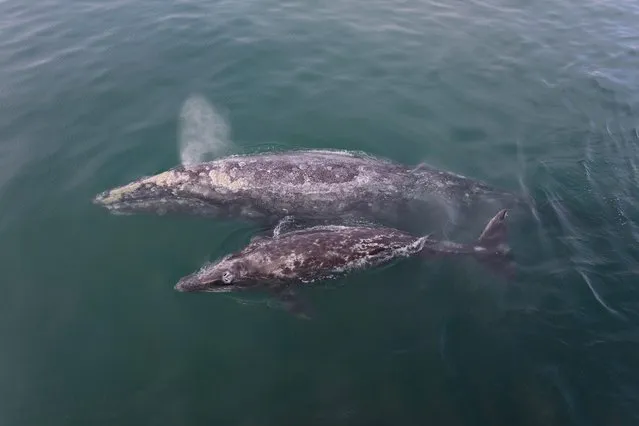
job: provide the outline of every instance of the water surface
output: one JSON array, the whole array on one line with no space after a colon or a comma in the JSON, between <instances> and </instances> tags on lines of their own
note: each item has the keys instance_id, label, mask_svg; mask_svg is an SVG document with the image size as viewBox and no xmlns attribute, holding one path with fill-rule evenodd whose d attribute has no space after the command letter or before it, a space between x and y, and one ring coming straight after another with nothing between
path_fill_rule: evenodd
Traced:
<instances>
[{"instance_id":1,"label":"water surface","mask_svg":"<svg viewBox=\"0 0 639 426\"><path fill-rule=\"evenodd\" d=\"M314 425L635 425L639 419L638 360L638 219L639 9L633 2L488 0L447 2L406 0L260 1L19 2L0 1L0 423L10 425L161 424ZM245 243L256 229L246 224L189 218L114 217L92 205L90 199L104 189L202 157L278 148L329 148L361 150L411 165L421 161L532 196L535 209L512 223L512 243L522 269L516 282L506 285L472 262L406 262L304 292L318 313L313 321L299 321L255 299L248 303L215 294L185 295L172 290L178 278Z\"/></svg>"}]
</instances>

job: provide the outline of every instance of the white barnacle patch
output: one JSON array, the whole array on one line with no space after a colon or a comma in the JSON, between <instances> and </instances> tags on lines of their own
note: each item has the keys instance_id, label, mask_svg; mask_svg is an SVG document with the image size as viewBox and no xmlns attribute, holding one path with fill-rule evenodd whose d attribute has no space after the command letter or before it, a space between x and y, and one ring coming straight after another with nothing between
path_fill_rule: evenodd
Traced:
<instances>
[{"instance_id":1,"label":"white barnacle patch","mask_svg":"<svg viewBox=\"0 0 639 426\"><path fill-rule=\"evenodd\" d=\"M377 237L363 239L353 245L351 252L357 254L344 264L333 269L334 273L343 273L355 270L365 269L386 263L397 257L406 257L412 255L420 250L425 242L424 238L419 239L409 245L395 249L391 249L387 244L378 241Z\"/></svg>"},{"instance_id":2,"label":"white barnacle patch","mask_svg":"<svg viewBox=\"0 0 639 426\"><path fill-rule=\"evenodd\" d=\"M134 182L118 188L113 189L109 192L107 196L103 197L101 201L106 204L114 203L122 199L125 195L133 192L137 190L141 185L142 187L142 182Z\"/></svg>"},{"instance_id":3,"label":"white barnacle patch","mask_svg":"<svg viewBox=\"0 0 639 426\"><path fill-rule=\"evenodd\" d=\"M379 263L383 263L386 259L376 256L365 255L360 257L357 257L341 266L335 267L333 270L333 272L338 274L347 273L351 271L365 269Z\"/></svg>"},{"instance_id":4,"label":"white barnacle patch","mask_svg":"<svg viewBox=\"0 0 639 426\"><path fill-rule=\"evenodd\" d=\"M172 171L167 171L145 179L141 183L150 183L159 186L167 187L176 185L188 180L188 176L178 172Z\"/></svg>"},{"instance_id":5,"label":"white barnacle patch","mask_svg":"<svg viewBox=\"0 0 639 426\"><path fill-rule=\"evenodd\" d=\"M212 273L220 268L220 265L223 265L226 260L229 256L228 255L215 262L207 262L202 265L199 270L194 273L194 276L200 279L206 279L210 277Z\"/></svg>"},{"instance_id":6,"label":"white barnacle patch","mask_svg":"<svg viewBox=\"0 0 639 426\"><path fill-rule=\"evenodd\" d=\"M211 170L209 173L209 177L212 185L217 189L223 191L237 192L241 190L246 188L247 184L244 179L234 179L228 174L222 171L218 170Z\"/></svg>"},{"instance_id":7,"label":"white barnacle patch","mask_svg":"<svg viewBox=\"0 0 639 426\"><path fill-rule=\"evenodd\" d=\"M171 170L149 177L128 184L111 190L107 196L103 198L102 202L106 204L110 203L114 203L120 200L127 195L133 193L142 187L147 185L151 186L151 191L153 191L152 186L163 187L170 187L177 186L189 180L188 174L183 173Z\"/></svg>"},{"instance_id":8,"label":"white barnacle patch","mask_svg":"<svg viewBox=\"0 0 639 426\"><path fill-rule=\"evenodd\" d=\"M281 268L276 271L276 275L284 278L285 277L294 275L294 271L304 260L304 256L296 253L291 253L284 258Z\"/></svg>"}]
</instances>

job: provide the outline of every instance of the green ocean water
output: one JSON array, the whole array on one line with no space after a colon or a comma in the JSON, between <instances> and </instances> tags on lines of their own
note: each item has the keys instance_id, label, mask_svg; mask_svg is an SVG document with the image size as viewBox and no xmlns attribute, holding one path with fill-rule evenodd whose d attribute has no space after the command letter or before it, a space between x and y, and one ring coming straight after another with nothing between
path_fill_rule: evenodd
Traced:
<instances>
[{"instance_id":1,"label":"green ocean water","mask_svg":"<svg viewBox=\"0 0 639 426\"><path fill-rule=\"evenodd\" d=\"M0 1L0 425L635 425L639 419L639 264L638 149L639 137L639 9L634 2L497 0L440 2L407 0L250 1L29 2ZM245 244L258 228L245 223L182 217L112 216L90 202L95 193L180 164L235 153L290 148L357 149L407 164L427 163L531 196L532 210L511 223L511 242L521 268L517 281L506 285L469 261L404 262L303 291L317 313L312 321L301 321L257 299L214 294L178 294L172 287L180 277ZM472 224L479 232L485 217Z\"/></svg>"}]
</instances>

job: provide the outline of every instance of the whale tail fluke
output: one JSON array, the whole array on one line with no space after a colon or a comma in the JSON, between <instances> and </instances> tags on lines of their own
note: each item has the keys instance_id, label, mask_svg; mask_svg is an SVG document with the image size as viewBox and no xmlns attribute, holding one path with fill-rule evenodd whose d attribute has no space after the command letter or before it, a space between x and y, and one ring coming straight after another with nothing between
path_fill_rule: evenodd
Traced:
<instances>
[{"instance_id":1,"label":"whale tail fluke","mask_svg":"<svg viewBox=\"0 0 639 426\"><path fill-rule=\"evenodd\" d=\"M502 209L490 220L476 242L475 256L482 264L495 273L508 279L514 278L515 265L511 250L507 240L508 236L508 232L506 220L508 213L507 209Z\"/></svg>"}]
</instances>

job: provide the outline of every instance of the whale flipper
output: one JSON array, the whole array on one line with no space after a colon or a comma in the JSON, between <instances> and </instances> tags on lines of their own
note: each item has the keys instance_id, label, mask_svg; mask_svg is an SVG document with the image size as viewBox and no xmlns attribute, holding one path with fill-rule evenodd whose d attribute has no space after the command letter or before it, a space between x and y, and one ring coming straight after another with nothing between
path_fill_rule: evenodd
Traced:
<instances>
[{"instance_id":1,"label":"whale flipper","mask_svg":"<svg viewBox=\"0 0 639 426\"><path fill-rule=\"evenodd\" d=\"M262 227L260 233L251 237L250 242L256 242L261 240L265 240L271 238L279 238L281 234L287 233L293 230L292 228L295 224L296 221L294 217L290 215L287 215L278 220L277 221Z\"/></svg>"},{"instance_id":2,"label":"whale flipper","mask_svg":"<svg viewBox=\"0 0 639 426\"><path fill-rule=\"evenodd\" d=\"M431 166L424 162L422 162L413 167L413 168L408 171L411 173L412 173L425 170L433 170L433 168Z\"/></svg>"},{"instance_id":3,"label":"whale flipper","mask_svg":"<svg viewBox=\"0 0 639 426\"><path fill-rule=\"evenodd\" d=\"M512 279L514 274L514 263L510 247L507 240L508 234L506 219L508 215L508 209L502 209L490 220L479 237L476 243L478 248L485 249L476 253L476 255L481 262L490 269L508 279Z\"/></svg>"},{"instance_id":4,"label":"whale flipper","mask_svg":"<svg viewBox=\"0 0 639 426\"><path fill-rule=\"evenodd\" d=\"M310 304L295 291L291 287L274 291L274 297L277 301L279 306L278 307L293 315L299 319L303 319L308 320L312 319L312 310Z\"/></svg>"},{"instance_id":5,"label":"whale flipper","mask_svg":"<svg viewBox=\"0 0 639 426\"><path fill-rule=\"evenodd\" d=\"M505 220L508 215L508 211L506 209L502 209L488 222L478 239L478 244L487 247L496 247L500 245L507 245L506 238L507 240L507 228Z\"/></svg>"},{"instance_id":6,"label":"whale flipper","mask_svg":"<svg viewBox=\"0 0 639 426\"><path fill-rule=\"evenodd\" d=\"M290 215L287 215L282 218L277 224L273 230L273 238L279 238L279 237L282 233L286 233L289 226L293 225L295 221L294 217Z\"/></svg>"}]
</instances>

